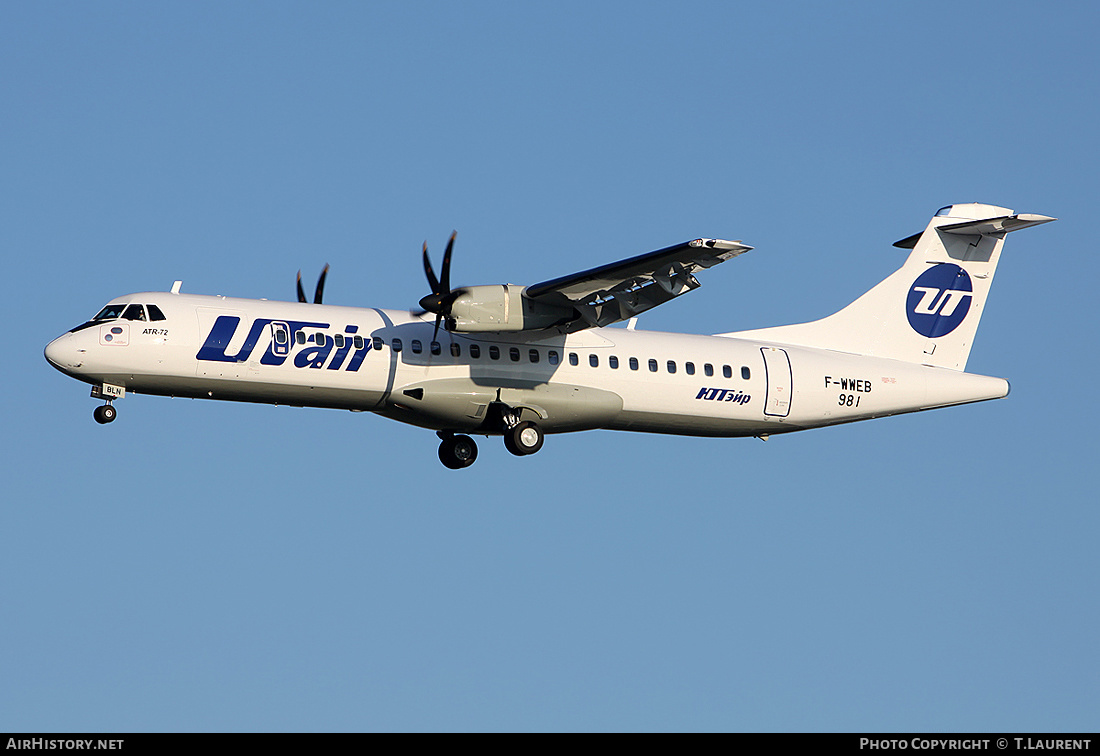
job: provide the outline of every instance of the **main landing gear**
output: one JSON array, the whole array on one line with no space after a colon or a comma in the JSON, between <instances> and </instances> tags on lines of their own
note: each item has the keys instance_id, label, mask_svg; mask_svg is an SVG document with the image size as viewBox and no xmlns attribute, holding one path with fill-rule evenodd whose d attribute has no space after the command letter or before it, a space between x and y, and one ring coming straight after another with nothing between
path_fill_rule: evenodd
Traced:
<instances>
[{"instance_id":1,"label":"main landing gear","mask_svg":"<svg viewBox=\"0 0 1100 756\"><path fill-rule=\"evenodd\" d=\"M517 456L524 456L536 453L541 449L544 441L544 434L537 424L530 422L521 422L504 431L504 444L508 451Z\"/></svg>"},{"instance_id":2,"label":"main landing gear","mask_svg":"<svg viewBox=\"0 0 1100 756\"><path fill-rule=\"evenodd\" d=\"M441 438L438 454L443 465L450 469L460 469L471 466L476 460L478 452L476 444L473 439L466 435L458 435L448 431L439 431L437 435ZM503 429L504 444L508 451L517 456L524 456L534 454L542 448L544 440L544 434L541 428L534 422L525 421L516 423Z\"/></svg>"},{"instance_id":3,"label":"main landing gear","mask_svg":"<svg viewBox=\"0 0 1100 756\"><path fill-rule=\"evenodd\" d=\"M440 460L444 466L450 469L460 469L471 466L476 460L478 451L476 443L469 436L440 432L441 443L439 447L438 454Z\"/></svg>"},{"instance_id":4,"label":"main landing gear","mask_svg":"<svg viewBox=\"0 0 1100 756\"><path fill-rule=\"evenodd\" d=\"M106 424L114 421L117 415L117 411L108 400L107 403L96 408L93 413L94 420L100 424Z\"/></svg>"}]
</instances>

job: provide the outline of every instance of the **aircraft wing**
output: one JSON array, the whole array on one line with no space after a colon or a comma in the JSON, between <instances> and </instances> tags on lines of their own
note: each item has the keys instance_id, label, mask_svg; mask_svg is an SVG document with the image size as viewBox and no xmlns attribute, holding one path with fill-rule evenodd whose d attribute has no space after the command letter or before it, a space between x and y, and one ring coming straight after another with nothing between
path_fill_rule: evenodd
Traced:
<instances>
[{"instance_id":1,"label":"aircraft wing","mask_svg":"<svg viewBox=\"0 0 1100 756\"><path fill-rule=\"evenodd\" d=\"M753 249L739 242L714 239L696 239L642 255L527 287L525 297L532 301L556 307L572 307L580 316L565 328L571 332L610 324L627 319L701 286L693 274L699 270L711 267Z\"/></svg>"}]
</instances>

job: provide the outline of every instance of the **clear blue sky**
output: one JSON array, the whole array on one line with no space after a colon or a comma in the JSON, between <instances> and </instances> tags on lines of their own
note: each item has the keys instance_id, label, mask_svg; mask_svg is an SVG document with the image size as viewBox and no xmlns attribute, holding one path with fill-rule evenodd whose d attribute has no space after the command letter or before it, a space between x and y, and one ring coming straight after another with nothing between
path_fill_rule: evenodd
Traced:
<instances>
[{"instance_id":1,"label":"clear blue sky","mask_svg":"<svg viewBox=\"0 0 1100 756\"><path fill-rule=\"evenodd\" d=\"M0 243L6 275L0 572L0 730L1033 730L1097 730L1100 701L1096 312L1097 12L1094 4L966 3L53 3L0 5ZM183 284L186 292L292 299L299 267L308 285L327 261L329 303L407 308L428 292L417 254L424 239L438 252L456 228L455 283L534 283L702 235L744 240L756 250L701 276L703 289L642 316L641 328L709 333L815 319L843 306L902 263L891 243L921 229L940 205L977 201L1060 217L1060 222L1010 236L968 368L1009 379L1014 390L1002 401L774 438L766 443L594 432L550 437L538 456L517 460L491 439L474 468L454 474L437 463L435 435L370 415L145 397L126 398L113 426L97 426L87 388L48 367L41 348L117 295Z\"/></svg>"}]
</instances>

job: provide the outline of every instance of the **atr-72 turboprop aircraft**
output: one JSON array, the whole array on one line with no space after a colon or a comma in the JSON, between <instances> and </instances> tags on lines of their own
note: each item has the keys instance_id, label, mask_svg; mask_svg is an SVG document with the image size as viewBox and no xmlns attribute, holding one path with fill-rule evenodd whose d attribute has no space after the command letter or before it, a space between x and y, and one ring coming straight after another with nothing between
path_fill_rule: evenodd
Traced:
<instances>
[{"instance_id":1,"label":"atr-72 turboprop aircraft","mask_svg":"<svg viewBox=\"0 0 1100 756\"><path fill-rule=\"evenodd\" d=\"M92 396L106 401L93 413L100 424L116 419L112 402L128 392L366 411L438 431L440 460L452 470L470 466L478 449L468 434L501 435L509 452L521 456L538 452L547 433L607 429L718 437L757 437L1003 397L1010 391L1006 380L963 372L1007 233L1055 219L982 204L957 204L939 210L924 231L894 244L912 251L903 266L843 310L815 322L708 336L634 330L634 316L700 286L694 274L752 249L738 241L698 239L532 286L499 285L450 288L451 238L437 279L424 246L423 263L432 292L420 301L422 312L322 305L325 266L311 305L298 282L298 303L183 294L177 281L170 291L133 294L115 298L92 319L49 343L44 356L59 371L92 385ZM626 329L605 327L631 318Z\"/></svg>"}]
</instances>

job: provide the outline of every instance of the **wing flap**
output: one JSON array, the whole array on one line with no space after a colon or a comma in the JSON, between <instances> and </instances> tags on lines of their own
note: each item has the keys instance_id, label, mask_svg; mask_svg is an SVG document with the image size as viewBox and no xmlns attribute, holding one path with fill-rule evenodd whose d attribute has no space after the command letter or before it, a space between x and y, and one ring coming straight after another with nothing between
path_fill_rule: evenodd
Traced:
<instances>
[{"instance_id":1,"label":"wing flap","mask_svg":"<svg viewBox=\"0 0 1100 756\"><path fill-rule=\"evenodd\" d=\"M739 241L700 238L624 260L530 286L524 293L528 299L557 307L572 306L579 317L566 328L571 331L608 325L631 317L701 286L693 273L711 267L753 249Z\"/></svg>"}]
</instances>

